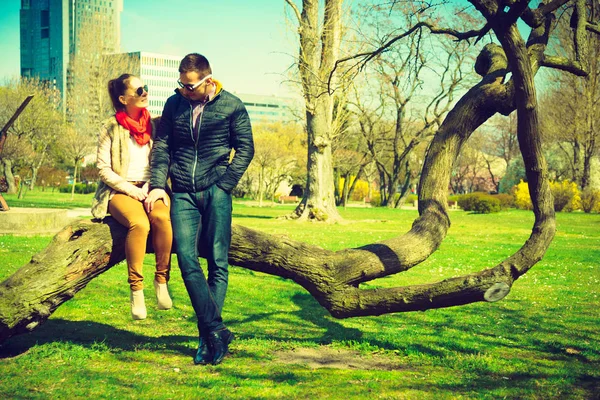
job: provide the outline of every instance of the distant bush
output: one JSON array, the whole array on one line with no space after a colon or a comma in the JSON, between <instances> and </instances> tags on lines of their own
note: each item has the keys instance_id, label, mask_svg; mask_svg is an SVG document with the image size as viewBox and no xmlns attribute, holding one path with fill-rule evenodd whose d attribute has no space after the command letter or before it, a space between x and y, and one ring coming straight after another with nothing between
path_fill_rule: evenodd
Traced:
<instances>
[{"instance_id":1,"label":"distant bush","mask_svg":"<svg viewBox=\"0 0 600 400\"><path fill-rule=\"evenodd\" d=\"M587 188L581 192L581 204L582 208L585 213L600 212L600 190L594 190Z\"/></svg>"},{"instance_id":2,"label":"distant bush","mask_svg":"<svg viewBox=\"0 0 600 400\"><path fill-rule=\"evenodd\" d=\"M489 213L497 212L501 211L500 200L486 193L478 192L474 193L466 194L459 197L458 204L463 210L486 214Z\"/></svg>"},{"instance_id":3,"label":"distant bush","mask_svg":"<svg viewBox=\"0 0 600 400\"><path fill-rule=\"evenodd\" d=\"M97 184L95 183L77 183L75 186L75 193L80 194L87 194L95 192L97 188ZM63 185L59 187L59 191L62 193L71 193L72 189L72 185Z\"/></svg>"},{"instance_id":4,"label":"distant bush","mask_svg":"<svg viewBox=\"0 0 600 400\"><path fill-rule=\"evenodd\" d=\"M513 190L514 203L517 208L522 209L528 210L532 210L533 208L530 197L528 184L521 179L520 183L515 186Z\"/></svg>"},{"instance_id":5,"label":"distant bush","mask_svg":"<svg viewBox=\"0 0 600 400\"><path fill-rule=\"evenodd\" d=\"M356 201L362 201L367 197L369 188L369 184L365 181L359 179L356 183L354 190L351 197L351 200Z\"/></svg>"},{"instance_id":6,"label":"distant bush","mask_svg":"<svg viewBox=\"0 0 600 400\"><path fill-rule=\"evenodd\" d=\"M513 196L509 194L505 193L501 193L492 195L491 196L497 199L500 203L500 208L505 209L515 207L515 201Z\"/></svg>"},{"instance_id":7,"label":"distant bush","mask_svg":"<svg viewBox=\"0 0 600 400\"><path fill-rule=\"evenodd\" d=\"M554 208L556 212L563 211L570 212L581 208L581 201L580 192L577 186L577 184L568 180L565 180L561 182L550 182L550 188L554 198Z\"/></svg>"},{"instance_id":8,"label":"distant bush","mask_svg":"<svg viewBox=\"0 0 600 400\"><path fill-rule=\"evenodd\" d=\"M381 196L379 192L374 192L370 200L370 203L372 207L380 207L381 205Z\"/></svg>"},{"instance_id":9,"label":"distant bush","mask_svg":"<svg viewBox=\"0 0 600 400\"><path fill-rule=\"evenodd\" d=\"M417 201L418 201L418 196L415 194L410 194L406 196L403 203L411 206Z\"/></svg>"},{"instance_id":10,"label":"distant bush","mask_svg":"<svg viewBox=\"0 0 600 400\"><path fill-rule=\"evenodd\" d=\"M481 193L474 192L476 193L471 193L459 196L458 201L458 203L459 207L465 211L473 211L475 204L478 200L478 198Z\"/></svg>"},{"instance_id":11,"label":"distant bush","mask_svg":"<svg viewBox=\"0 0 600 400\"><path fill-rule=\"evenodd\" d=\"M478 213L482 213L484 214L497 212L501 211L501 205L499 200L490 195L485 195L487 196L482 196L479 200L475 205L474 212Z\"/></svg>"}]
</instances>

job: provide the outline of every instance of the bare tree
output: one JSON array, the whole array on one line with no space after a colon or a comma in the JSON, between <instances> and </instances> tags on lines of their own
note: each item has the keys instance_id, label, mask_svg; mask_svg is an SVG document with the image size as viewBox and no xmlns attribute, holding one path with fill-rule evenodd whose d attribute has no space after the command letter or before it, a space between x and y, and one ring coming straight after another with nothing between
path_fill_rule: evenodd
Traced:
<instances>
[{"instance_id":1,"label":"bare tree","mask_svg":"<svg viewBox=\"0 0 600 400\"><path fill-rule=\"evenodd\" d=\"M504 171L507 171L510 164L518 155L518 144L516 130L517 122L516 117L516 113L512 113L508 118L500 117L493 117L489 126L478 130L481 140L478 140L476 147L480 152L493 185L496 192L500 192L500 183L502 176L497 172L498 168L498 161L502 159Z\"/></svg>"},{"instance_id":2,"label":"bare tree","mask_svg":"<svg viewBox=\"0 0 600 400\"><path fill-rule=\"evenodd\" d=\"M86 133L74 128L71 124L66 125L64 134L61 140L56 146L57 153L61 154L66 164L74 168L71 192L71 200L74 199L75 188L77 183L78 170L85 156L90 154L94 147L96 142L90 140L89 135Z\"/></svg>"},{"instance_id":3,"label":"bare tree","mask_svg":"<svg viewBox=\"0 0 600 400\"><path fill-rule=\"evenodd\" d=\"M332 222L341 219L335 205L333 164L332 155L332 141L336 134L336 128L334 120L334 94L329 90L336 84L330 85L330 75L338 55L341 42L342 18L342 0L324 0L324 10L319 9L320 0L302 0L301 9L291 0L285 0L298 20L299 46L298 66L305 102L308 155L307 166L307 183L302 200L292 216L302 220L307 219ZM322 23L318 23L322 12Z\"/></svg>"},{"instance_id":4,"label":"bare tree","mask_svg":"<svg viewBox=\"0 0 600 400\"><path fill-rule=\"evenodd\" d=\"M551 67L584 76L588 73L580 61L586 50L581 38L589 33L600 34L600 25L595 21L588 21L584 1L555 0L531 10L526 1L469 0L484 18L480 28L465 32L439 27L433 22L421 22L386 43L388 47L417 28L452 35L459 39L477 38L491 31L499 43L489 43L483 47L475 64L475 70L483 78L460 98L441 124L428 149L419 186L419 216L405 235L353 249L332 251L236 226L232 229L232 242L229 258L230 264L291 279L306 289L335 317L342 318L448 307L483 301L492 302L505 298L516 280L531 269L544 255L554 236L556 227L553 201L549 186L547 165L543 155L534 77L540 67ZM450 226L447 197L452 164L473 132L495 114L508 115L517 108L517 135L526 170L535 219L530 237L517 251L495 266L480 271L435 282L399 287L373 289L361 287L363 283L411 269L430 256L440 245ZM34 329L63 302L71 297L97 275L124 259L123 239L126 229L109 219L104 223L80 222L66 227L54 239L47 249L0 285L0 341L16 333ZM553 14L562 6L578 8L575 27L576 51L568 58L545 54L550 36ZM528 40L523 39L517 25L519 18L532 27ZM367 61L373 56L384 51L384 47L351 58Z\"/></svg>"},{"instance_id":5,"label":"bare tree","mask_svg":"<svg viewBox=\"0 0 600 400\"><path fill-rule=\"evenodd\" d=\"M257 182L257 198L261 207L263 199L267 196L272 202L280 184L296 175L300 169L304 170L306 164L305 151L301 144L301 135L297 126L290 124L257 124L254 128L255 154L246 174L252 176L251 180Z\"/></svg>"},{"instance_id":6,"label":"bare tree","mask_svg":"<svg viewBox=\"0 0 600 400\"><path fill-rule=\"evenodd\" d=\"M105 45L103 33L104 25L101 21L103 17L97 13L92 13L91 18L83 25L78 34L76 50L71 56L68 72L67 105L67 118L79 132L88 134L90 138L96 139L90 132L97 133L100 122L114 113L109 97L107 87L108 81L124 73L133 73L135 66L134 61L126 54L108 54Z\"/></svg>"},{"instance_id":7,"label":"bare tree","mask_svg":"<svg viewBox=\"0 0 600 400\"><path fill-rule=\"evenodd\" d=\"M400 44L389 49L371 61L369 80L376 83L374 100L375 108L365 103L363 91L357 94L354 104L358 118L363 120L361 126L371 157L378 169L380 180L382 206L397 207L418 173L414 173L410 161L419 145L428 141L439 126L454 101L454 97L464 79L464 62L469 56L467 43L456 44L447 39L432 44L424 31L415 31ZM384 17L394 13L400 14L400 26L409 25L412 20L424 18L419 13L419 2L395 3L391 10L380 9L372 25L375 32L378 36L375 41L382 42L389 37L389 32L398 29L393 20L389 20Z\"/></svg>"},{"instance_id":8,"label":"bare tree","mask_svg":"<svg viewBox=\"0 0 600 400\"><path fill-rule=\"evenodd\" d=\"M582 19L579 15L585 8L583 4L577 7L567 8L557 23L556 36L557 40L553 41L552 49L561 54L571 54L577 51L580 55L579 61L583 64L589 74L584 79L571 75L552 72L549 77L556 82L545 96L546 107L544 107L544 131L546 139L556 143L563 154L569 169L569 178L585 190L591 183L591 170L592 158L598 156L600 148L600 38L595 35L581 35L577 39L577 24L581 24ZM600 2L587 0L586 4L591 8L585 11L585 19L592 20L600 14Z\"/></svg>"},{"instance_id":9,"label":"bare tree","mask_svg":"<svg viewBox=\"0 0 600 400\"><path fill-rule=\"evenodd\" d=\"M453 193L457 194L470 193L476 191L482 191L486 192L495 190L497 183L494 179L494 175L491 169L491 158L481 151L483 138L479 137L472 137L458 156L454 163L450 184Z\"/></svg>"},{"instance_id":10,"label":"bare tree","mask_svg":"<svg viewBox=\"0 0 600 400\"><path fill-rule=\"evenodd\" d=\"M332 143L334 166L334 174L336 205L345 207L357 184L361 178L367 165L371 163L371 159L367 151L366 144L362 134L361 134L359 121L355 118L350 117L345 119L346 126L341 130ZM344 181L340 191L340 186L341 181ZM350 101L347 106L350 106Z\"/></svg>"},{"instance_id":11,"label":"bare tree","mask_svg":"<svg viewBox=\"0 0 600 400\"><path fill-rule=\"evenodd\" d=\"M63 119L59 107L59 93L47 83L36 79L21 78L21 80L10 82L0 93L1 120L8 120L26 97L34 93L34 97L8 131L6 149L1 155L7 182L14 181L12 177L13 167L20 165L28 169L29 190L34 188L39 168L47 162L49 149L60 135Z\"/></svg>"}]
</instances>

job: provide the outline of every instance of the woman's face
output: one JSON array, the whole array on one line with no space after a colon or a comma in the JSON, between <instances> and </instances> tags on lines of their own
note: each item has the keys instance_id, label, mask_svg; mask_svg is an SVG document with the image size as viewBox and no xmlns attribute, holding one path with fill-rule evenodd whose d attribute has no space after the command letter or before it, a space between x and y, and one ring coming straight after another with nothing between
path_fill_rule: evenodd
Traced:
<instances>
[{"instance_id":1,"label":"woman's face","mask_svg":"<svg viewBox=\"0 0 600 400\"><path fill-rule=\"evenodd\" d=\"M141 79L137 77L132 77L127 83L127 88L124 93L124 94L119 97L119 99L123 105L124 104L126 108L136 109L146 108L148 105L148 97L147 86L143 83Z\"/></svg>"}]
</instances>

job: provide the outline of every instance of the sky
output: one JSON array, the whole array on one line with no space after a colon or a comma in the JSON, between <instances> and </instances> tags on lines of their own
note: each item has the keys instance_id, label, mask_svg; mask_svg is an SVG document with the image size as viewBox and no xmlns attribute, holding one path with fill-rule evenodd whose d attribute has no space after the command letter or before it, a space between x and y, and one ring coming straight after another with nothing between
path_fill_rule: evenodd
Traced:
<instances>
[{"instance_id":1,"label":"sky","mask_svg":"<svg viewBox=\"0 0 600 400\"><path fill-rule=\"evenodd\" d=\"M285 96L293 95L293 90L287 82L288 76L287 72L292 66L298 50L294 27L290 26L289 11L285 9L285 0L220 0L216 1L194 0L125 0L121 16L121 50L125 52L142 51L182 57L191 52L197 52L206 56L211 64L214 76L223 83L224 88L233 92ZM12 78L18 77L20 69L20 53L19 20L20 0L0 0L0 83Z\"/></svg>"}]
</instances>

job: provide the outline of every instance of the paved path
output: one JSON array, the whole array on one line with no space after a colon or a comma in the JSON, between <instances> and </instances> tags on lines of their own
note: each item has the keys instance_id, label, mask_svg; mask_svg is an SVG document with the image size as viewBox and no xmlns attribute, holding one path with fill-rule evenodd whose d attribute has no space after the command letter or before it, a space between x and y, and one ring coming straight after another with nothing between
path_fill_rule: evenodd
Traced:
<instances>
[{"instance_id":1,"label":"paved path","mask_svg":"<svg viewBox=\"0 0 600 400\"><path fill-rule=\"evenodd\" d=\"M82 218L91 217L91 212L89 208L60 209L50 208L29 208L13 207L6 211L0 212L0 235L4 234L21 235L53 235L58 232L65 226L77 218Z\"/></svg>"}]
</instances>

